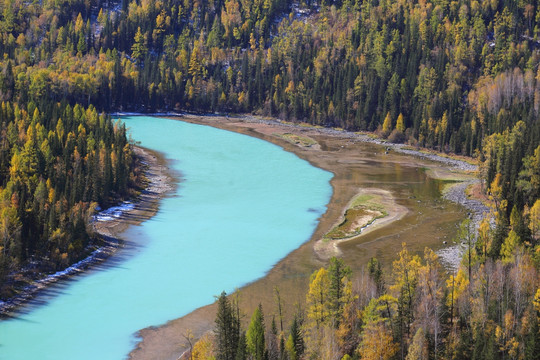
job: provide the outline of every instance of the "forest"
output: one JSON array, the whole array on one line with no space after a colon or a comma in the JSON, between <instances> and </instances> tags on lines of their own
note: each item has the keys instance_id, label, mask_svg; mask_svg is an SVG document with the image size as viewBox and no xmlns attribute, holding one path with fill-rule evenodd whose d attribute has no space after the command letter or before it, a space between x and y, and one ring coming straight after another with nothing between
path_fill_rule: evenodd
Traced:
<instances>
[{"instance_id":1,"label":"forest","mask_svg":"<svg viewBox=\"0 0 540 360\"><path fill-rule=\"evenodd\" d=\"M48 1L31 3L9 0L2 3L0 50L4 55L0 63L0 93L3 99L21 104L61 101L86 107L93 105L99 113L119 110L146 112L164 111L229 112L248 112L301 122L356 131L375 131L392 141L475 157L485 164L484 178L487 189L500 173L508 218L515 204L520 212L538 198L538 146L540 142L540 71L540 6L534 1L342 1L330 2L303 2L279 0L254 1L240 0L194 1L150 0L114 2L90 1Z\"/></svg>"},{"instance_id":2,"label":"forest","mask_svg":"<svg viewBox=\"0 0 540 360\"><path fill-rule=\"evenodd\" d=\"M363 359L367 360L408 359L537 359L540 352L539 324L540 304L540 290L538 286L538 256L535 260L525 251L515 252L511 258L490 257L483 252L481 242L470 247L471 262L464 261L457 273L445 276L434 252L427 247L422 257L410 253L405 244L392 265L391 274L384 274L377 259L372 258L362 272L355 277L341 259L332 258L327 267L322 267L311 275L305 308L298 307L290 323L284 329L281 314L283 305L276 288L276 306L271 310L272 318L265 317L263 308L259 306L253 313L246 329L242 327L242 313L237 295L228 298L224 292L219 296L215 331L207 334L195 343L187 357L193 360L210 359L266 359L270 360L323 359Z\"/></svg>"},{"instance_id":3,"label":"forest","mask_svg":"<svg viewBox=\"0 0 540 360\"><path fill-rule=\"evenodd\" d=\"M93 212L135 194L139 176L125 128L106 115L114 111L188 111L204 113L250 113L321 126L373 132L390 141L476 158L480 165L479 175L492 210L475 235L468 235L469 250L459 272L445 279L434 254L427 249L422 259L402 249L391 273L382 275L375 258L354 283L348 269L336 259L312 277L305 310L299 309L289 328L264 323L263 308L257 310L245 334L238 321L238 303L221 296L215 340L204 338L197 344L199 351L215 351L216 359L271 358L476 358L531 359L540 352L538 341L540 235L540 3L526 0L318 0L113 0L0 0L0 143L0 295L9 297L13 271L26 267L55 272L84 257L95 236L90 225Z\"/></svg>"},{"instance_id":4,"label":"forest","mask_svg":"<svg viewBox=\"0 0 540 360\"><path fill-rule=\"evenodd\" d=\"M23 266L37 271L52 272L62 269L88 255L87 247L97 240L90 221L99 206L105 207L123 197L131 195L135 184L132 153L126 137L126 129L118 124L114 124L108 116L98 114L91 104L87 109L77 104L73 107L65 103L57 103L40 109L32 102L21 108L17 102L3 101L0 110L0 169L0 229L1 235L0 250L0 285L4 285L4 289L7 296L13 291L16 279L7 275Z\"/></svg>"}]
</instances>

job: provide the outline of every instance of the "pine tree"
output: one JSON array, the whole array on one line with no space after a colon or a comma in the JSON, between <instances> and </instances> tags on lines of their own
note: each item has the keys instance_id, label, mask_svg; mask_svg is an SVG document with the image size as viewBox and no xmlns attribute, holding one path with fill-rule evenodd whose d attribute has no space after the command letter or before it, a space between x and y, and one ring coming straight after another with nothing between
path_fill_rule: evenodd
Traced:
<instances>
[{"instance_id":1,"label":"pine tree","mask_svg":"<svg viewBox=\"0 0 540 360\"><path fill-rule=\"evenodd\" d=\"M278 332L276 323L274 317L272 317L272 321L271 325L270 332L268 339L268 344L267 348L268 352L268 360L278 360L280 355L278 340Z\"/></svg>"},{"instance_id":2,"label":"pine tree","mask_svg":"<svg viewBox=\"0 0 540 360\"><path fill-rule=\"evenodd\" d=\"M146 44L145 36L142 32L140 27L138 27L137 31L134 38L134 42L131 48L132 52L132 58L136 59L139 63L143 61L145 57L148 50Z\"/></svg>"},{"instance_id":3,"label":"pine tree","mask_svg":"<svg viewBox=\"0 0 540 360\"><path fill-rule=\"evenodd\" d=\"M384 280L382 276L382 271L380 263L377 258L370 258L369 262L368 263L368 271L370 275L377 287L377 291L378 295L381 295L384 291Z\"/></svg>"},{"instance_id":4,"label":"pine tree","mask_svg":"<svg viewBox=\"0 0 540 360\"><path fill-rule=\"evenodd\" d=\"M238 345L236 353L235 360L246 360L247 358L248 352L246 340L246 333L242 332L240 336L238 341Z\"/></svg>"},{"instance_id":5,"label":"pine tree","mask_svg":"<svg viewBox=\"0 0 540 360\"><path fill-rule=\"evenodd\" d=\"M292 344L292 348L297 359L303 355L305 348L304 339L302 331L302 320L298 314L294 315L290 330L290 336L289 338ZM289 341L288 339L287 343L288 345Z\"/></svg>"},{"instance_id":6,"label":"pine tree","mask_svg":"<svg viewBox=\"0 0 540 360\"><path fill-rule=\"evenodd\" d=\"M253 359L258 360L262 360L265 352L265 334L264 317L261 303L255 310L252 316L250 324L247 331L246 336L247 351L252 355Z\"/></svg>"},{"instance_id":7,"label":"pine tree","mask_svg":"<svg viewBox=\"0 0 540 360\"><path fill-rule=\"evenodd\" d=\"M216 353L217 360L235 360L238 347L240 334L239 331L239 320L234 310L233 306L227 297L226 293L224 291L218 299L218 308L215 321L216 325L216 342L217 346Z\"/></svg>"},{"instance_id":8,"label":"pine tree","mask_svg":"<svg viewBox=\"0 0 540 360\"><path fill-rule=\"evenodd\" d=\"M328 293L331 310L331 315L334 321L334 327L338 329L342 314L344 305L346 301L345 296L345 286L351 274L351 270L349 266L345 266L343 260L332 256L328 267L329 287Z\"/></svg>"}]
</instances>

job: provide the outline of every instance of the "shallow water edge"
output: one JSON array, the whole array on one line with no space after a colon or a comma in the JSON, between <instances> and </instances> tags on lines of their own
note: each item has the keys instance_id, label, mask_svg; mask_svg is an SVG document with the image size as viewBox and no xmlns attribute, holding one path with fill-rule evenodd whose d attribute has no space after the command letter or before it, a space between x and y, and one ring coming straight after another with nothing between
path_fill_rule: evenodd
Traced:
<instances>
[{"instance_id":1,"label":"shallow water edge","mask_svg":"<svg viewBox=\"0 0 540 360\"><path fill-rule=\"evenodd\" d=\"M389 166L400 166L406 170L412 168L431 168L431 174L443 174L445 178L449 173L467 179L473 178L470 164L434 155L426 157L425 153L406 150L404 155L393 151L392 145L377 143L367 136L330 129L317 129L249 116L232 117L218 116L199 116L184 114L179 120L228 130L253 136L273 143L318 167L334 173L332 181L333 193L326 213L321 216L317 227L310 240L278 262L266 276L242 288L240 294L242 305L247 313L255 308L259 302L263 304L266 314L273 314L273 286L279 286L281 294L289 294L284 301L289 303L302 302L309 276L314 269L323 265L325 261L314 251L313 246L340 217L345 206L363 185L373 187L374 181L360 173L375 159ZM148 328L138 332L142 340L130 355L131 359L176 359L186 348L181 336L189 329L197 338L213 327L214 306L210 305L199 309L182 318L170 321L164 326ZM378 229L364 239L340 247L346 260L358 263L355 267L359 269L370 256L378 256L388 265L394 257L396 247L385 253L380 253L387 241L386 230ZM434 200L434 208L448 207L446 219L442 220L429 218L429 228L422 232L423 237L442 226L444 230L441 236L431 241L411 241L412 251L423 252L423 246L442 247L442 239L451 237L455 230L455 225L465 217L465 212L460 207L446 202L439 197L443 185L436 185L439 200ZM390 185L393 193L397 192L397 202L410 208L413 200L404 198L400 188ZM311 141L289 142L284 135L290 133L313 139L318 144L313 146ZM414 214L407 216L395 226L400 227L413 220ZM400 245L400 234L396 234L393 241ZM421 213L415 207L412 212ZM427 215L419 215L421 219ZM390 229L394 225L384 227Z\"/></svg>"}]
</instances>

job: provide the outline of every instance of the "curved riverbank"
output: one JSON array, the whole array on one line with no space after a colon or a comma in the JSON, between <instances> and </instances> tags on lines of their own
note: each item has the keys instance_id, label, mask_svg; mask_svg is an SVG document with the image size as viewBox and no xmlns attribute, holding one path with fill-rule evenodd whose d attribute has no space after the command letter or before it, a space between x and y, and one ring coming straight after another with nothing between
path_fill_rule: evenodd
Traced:
<instances>
[{"instance_id":1,"label":"curved riverbank","mask_svg":"<svg viewBox=\"0 0 540 360\"><path fill-rule=\"evenodd\" d=\"M243 307L248 313L261 302L268 314L273 312L273 287L278 286L282 295L286 294L282 300L286 304L302 303L309 277L314 269L324 264L325 260L314 249L314 244L324 236L336 223L364 180L358 179L358 168L370 163L374 159L390 166L394 164L408 168L424 168L429 166L432 175L445 178L449 175L472 179L472 175L462 173L475 170L473 165L462 161L413 150L397 145L382 143L365 135L331 129L308 127L250 116L233 117L223 116L200 116L184 114L180 120L197 124L206 125L249 135L274 143L308 161L313 165L335 173L331 183L334 191L326 213L320 217L317 228L310 240L275 265L273 269L263 278L242 288L240 296ZM214 326L215 306L212 304L198 309L184 317L170 321L163 326L144 329L139 332L141 341L130 355L130 359L176 359L188 348L184 336L188 330L197 338ZM359 236L370 235L376 236L382 228L386 229L390 227L374 226L371 230ZM384 254L383 261L389 263L395 254ZM361 256L365 261L376 254L368 252ZM388 218L387 223L401 219L403 215ZM395 200L400 207L405 200L400 198ZM415 243L419 250L423 250L423 243ZM369 144L384 145L375 149ZM285 319L292 314L284 313ZM373 182L370 187L378 187ZM216 295L222 289L216 289Z\"/></svg>"},{"instance_id":2,"label":"curved riverbank","mask_svg":"<svg viewBox=\"0 0 540 360\"><path fill-rule=\"evenodd\" d=\"M144 172L147 183L141 194L133 201L134 207L122 212L121 216L104 221L98 221L94 222L94 230L103 236L117 239L129 226L138 224L154 216L158 209L159 200L167 193L173 191L176 177L167 166L166 161L159 153L136 146L133 149L134 154L139 157L140 161L146 168Z\"/></svg>"},{"instance_id":3,"label":"curved riverbank","mask_svg":"<svg viewBox=\"0 0 540 360\"><path fill-rule=\"evenodd\" d=\"M122 118L126 126L141 145L161 152L167 159L171 170L183 175L177 190L162 200L156 215L139 226L130 226L121 236L129 241L112 258L96 268L50 287L13 318L0 323L0 343L4 357L21 360L38 356L53 359L122 359L128 354L136 340L133 335L140 329L176 318L214 300L215 289L224 289L228 292L264 276L274 264L307 240L316 226L318 217L325 211L332 192L329 182L333 174L310 165L293 154L265 141L231 132L177 121L143 116Z\"/></svg>"},{"instance_id":4,"label":"curved riverbank","mask_svg":"<svg viewBox=\"0 0 540 360\"><path fill-rule=\"evenodd\" d=\"M91 252L89 256L63 270L34 281L19 292L16 296L5 301L0 301L0 316L8 316L13 311L33 298L41 291L57 281L71 277L100 264L111 256L128 241L121 238L120 234L126 230L129 226L138 224L154 216L158 208L159 199L173 189L174 181L162 156L154 151L134 146L133 151L145 168L144 173L147 182L145 188L138 197L129 202L130 206L125 206L113 216L108 216L106 220L97 220L93 222L94 231L101 235L104 244Z\"/></svg>"}]
</instances>

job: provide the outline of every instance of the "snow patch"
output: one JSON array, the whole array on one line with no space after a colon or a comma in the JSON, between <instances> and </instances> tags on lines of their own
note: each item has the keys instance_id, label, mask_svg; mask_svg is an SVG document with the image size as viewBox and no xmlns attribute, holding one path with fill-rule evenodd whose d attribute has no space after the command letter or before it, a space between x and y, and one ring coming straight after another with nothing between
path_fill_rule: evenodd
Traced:
<instances>
[{"instance_id":1,"label":"snow patch","mask_svg":"<svg viewBox=\"0 0 540 360\"><path fill-rule=\"evenodd\" d=\"M134 209L135 205L131 202L125 201L121 205L112 207L102 211L95 215L94 216L94 221L109 221L114 220L120 217L123 213Z\"/></svg>"}]
</instances>

